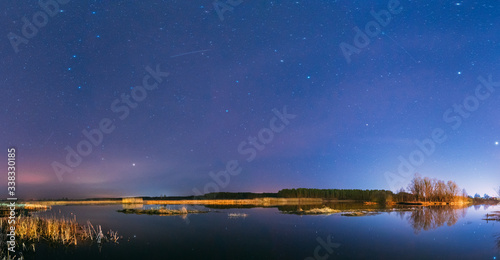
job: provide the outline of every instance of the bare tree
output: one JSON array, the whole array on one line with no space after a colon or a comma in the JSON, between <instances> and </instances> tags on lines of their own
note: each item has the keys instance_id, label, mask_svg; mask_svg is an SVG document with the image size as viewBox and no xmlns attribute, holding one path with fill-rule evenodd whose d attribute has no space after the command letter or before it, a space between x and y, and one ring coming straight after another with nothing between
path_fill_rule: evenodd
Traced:
<instances>
[{"instance_id":1,"label":"bare tree","mask_svg":"<svg viewBox=\"0 0 500 260\"><path fill-rule=\"evenodd\" d=\"M407 201L406 193L404 189L404 188L401 187L397 194L398 201L402 202L403 201Z\"/></svg>"},{"instance_id":2,"label":"bare tree","mask_svg":"<svg viewBox=\"0 0 500 260\"><path fill-rule=\"evenodd\" d=\"M448 200L449 202L453 201L454 198L459 194L459 190L458 185L454 182L450 180L450 181L447 182L447 194Z\"/></svg>"},{"instance_id":3,"label":"bare tree","mask_svg":"<svg viewBox=\"0 0 500 260\"><path fill-rule=\"evenodd\" d=\"M437 180L435 184L435 190L434 188L435 195L437 200L442 202L445 200L447 187L443 180Z\"/></svg>"},{"instance_id":4,"label":"bare tree","mask_svg":"<svg viewBox=\"0 0 500 260\"><path fill-rule=\"evenodd\" d=\"M408 190L414 195L416 200L420 200L423 194L423 181L419 174L417 173L411 181L408 187Z\"/></svg>"},{"instance_id":5,"label":"bare tree","mask_svg":"<svg viewBox=\"0 0 500 260\"><path fill-rule=\"evenodd\" d=\"M434 194L434 192L433 181L428 177L424 177L424 178L422 181L422 186L424 198L424 201L431 200Z\"/></svg>"}]
</instances>

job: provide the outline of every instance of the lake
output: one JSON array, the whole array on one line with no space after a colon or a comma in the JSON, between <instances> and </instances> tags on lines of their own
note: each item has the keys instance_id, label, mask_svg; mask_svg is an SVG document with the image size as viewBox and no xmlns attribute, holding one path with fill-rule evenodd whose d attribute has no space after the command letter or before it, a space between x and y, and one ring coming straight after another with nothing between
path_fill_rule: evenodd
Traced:
<instances>
[{"instance_id":1,"label":"lake","mask_svg":"<svg viewBox=\"0 0 500 260\"><path fill-rule=\"evenodd\" d=\"M79 205L77 206L53 206L51 211L36 213L41 216L74 217L82 224L86 224L89 219L93 225L102 225L104 231L111 229L123 237L118 244L106 243L100 249L95 243L91 245L79 245L76 249L56 248L45 246L37 246L34 259L309 259L493 259L500 258L500 223L482 220L487 213L500 210L500 206L477 205L463 208L446 206L422 207L400 207L388 209L380 209L375 206L365 207L375 214L352 217L339 214L327 215L304 215L284 214L283 211L294 210L293 206L265 208L206 208L202 206L186 206L190 209L210 210L210 213L192 214L187 217L125 214L117 212L123 205ZM336 203L327 206L339 209L346 209L364 207L351 203ZM232 212L247 215L230 215L237 217L228 217ZM180 206L167 206L174 209Z\"/></svg>"}]
</instances>

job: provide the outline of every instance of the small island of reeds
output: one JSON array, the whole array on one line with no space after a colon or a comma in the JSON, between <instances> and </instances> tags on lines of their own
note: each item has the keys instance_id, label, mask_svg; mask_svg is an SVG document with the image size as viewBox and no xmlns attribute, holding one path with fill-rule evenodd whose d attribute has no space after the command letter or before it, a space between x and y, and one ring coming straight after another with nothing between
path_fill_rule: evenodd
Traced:
<instances>
[{"instance_id":1,"label":"small island of reeds","mask_svg":"<svg viewBox=\"0 0 500 260\"><path fill-rule=\"evenodd\" d=\"M175 209L170 209L163 207L157 207L159 208L145 209L128 209L116 210L119 212L127 214L137 214L158 215L164 216L175 215L182 215L191 214L206 213L209 211L191 210L187 210L185 206L177 210Z\"/></svg>"},{"instance_id":2,"label":"small island of reeds","mask_svg":"<svg viewBox=\"0 0 500 260\"><path fill-rule=\"evenodd\" d=\"M307 210L303 210L302 207L295 211L284 211L283 213L289 214L304 215L328 215L332 214L339 213L342 211L340 210L336 210L328 207L324 207L322 208L315 208Z\"/></svg>"}]
</instances>

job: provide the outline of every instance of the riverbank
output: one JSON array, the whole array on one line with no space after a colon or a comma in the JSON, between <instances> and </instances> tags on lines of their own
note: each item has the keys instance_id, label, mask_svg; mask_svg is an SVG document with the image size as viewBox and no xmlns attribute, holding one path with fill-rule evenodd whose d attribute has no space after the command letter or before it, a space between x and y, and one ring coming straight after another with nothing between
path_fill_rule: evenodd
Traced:
<instances>
[{"instance_id":1,"label":"riverbank","mask_svg":"<svg viewBox=\"0 0 500 260\"><path fill-rule=\"evenodd\" d=\"M239 199L219 200L145 200L144 203L147 204L169 204L173 205L186 204L219 205L244 205L267 206L295 205L306 204L320 204L324 202L324 200L320 198L258 198L254 199L245 199L237 200Z\"/></svg>"},{"instance_id":2,"label":"riverbank","mask_svg":"<svg viewBox=\"0 0 500 260\"><path fill-rule=\"evenodd\" d=\"M305 205L321 204L324 202L356 202L352 200L324 200L320 198L256 198L254 199L214 199L212 200L208 199L198 200L194 199L184 200L153 200L141 199L142 204L152 205L152 204L159 205L233 205L243 205L266 206L296 205L307 204ZM130 198L123 198L125 199L95 200L75 200L53 201L39 201L33 202L42 205L84 205L93 204L97 205L112 204L129 204ZM133 204L141 204L136 200L132 200Z\"/></svg>"}]
</instances>

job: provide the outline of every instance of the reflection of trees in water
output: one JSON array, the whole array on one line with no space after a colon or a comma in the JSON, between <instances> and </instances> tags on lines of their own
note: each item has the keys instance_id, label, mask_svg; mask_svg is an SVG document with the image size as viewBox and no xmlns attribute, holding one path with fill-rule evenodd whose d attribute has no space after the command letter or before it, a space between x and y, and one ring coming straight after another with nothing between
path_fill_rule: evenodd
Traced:
<instances>
[{"instance_id":1,"label":"reflection of trees in water","mask_svg":"<svg viewBox=\"0 0 500 260\"><path fill-rule=\"evenodd\" d=\"M435 229L444 225L451 226L455 224L461 218L465 217L466 213L466 207L437 206L430 207L421 207L409 212L403 213L408 216L407 219L417 235L422 230L428 231L429 230Z\"/></svg>"},{"instance_id":2,"label":"reflection of trees in water","mask_svg":"<svg viewBox=\"0 0 500 260\"><path fill-rule=\"evenodd\" d=\"M339 210L346 210L369 209L385 209L385 207L378 205L364 205L363 203L343 202L337 202L333 203L315 204L292 205L288 205L278 206L279 211L296 211L300 209L304 210L308 210L316 208L321 208L328 207L332 209Z\"/></svg>"}]
</instances>

